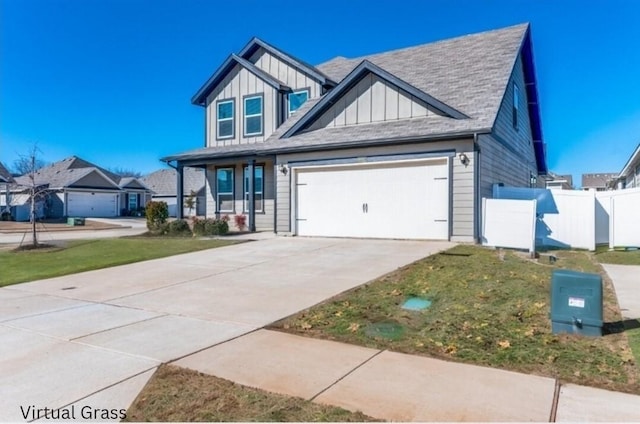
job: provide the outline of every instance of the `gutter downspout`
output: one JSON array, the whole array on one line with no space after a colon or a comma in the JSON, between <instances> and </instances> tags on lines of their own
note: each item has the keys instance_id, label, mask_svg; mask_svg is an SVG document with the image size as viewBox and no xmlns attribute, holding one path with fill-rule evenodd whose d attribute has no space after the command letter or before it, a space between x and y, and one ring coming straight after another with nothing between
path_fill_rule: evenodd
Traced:
<instances>
[{"instance_id":1,"label":"gutter downspout","mask_svg":"<svg viewBox=\"0 0 640 424\"><path fill-rule=\"evenodd\" d=\"M481 244L481 233L480 229L481 221L481 215L482 211L480 210L481 200L480 175L480 148L478 144L478 134L476 131L473 135L473 146L475 155L474 168L475 166L474 179L474 186L477 194L474 197L474 236L476 243Z\"/></svg>"}]
</instances>

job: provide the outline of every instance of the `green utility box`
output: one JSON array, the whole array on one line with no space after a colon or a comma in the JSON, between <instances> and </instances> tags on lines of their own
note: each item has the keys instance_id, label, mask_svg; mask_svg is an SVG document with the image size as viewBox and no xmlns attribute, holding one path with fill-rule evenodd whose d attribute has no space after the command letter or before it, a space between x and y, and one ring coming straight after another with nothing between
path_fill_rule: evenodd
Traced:
<instances>
[{"instance_id":1,"label":"green utility box","mask_svg":"<svg viewBox=\"0 0 640 424\"><path fill-rule=\"evenodd\" d=\"M85 224L85 220L84 218L76 217L68 217L67 221L67 225L76 226L84 226Z\"/></svg>"},{"instance_id":2,"label":"green utility box","mask_svg":"<svg viewBox=\"0 0 640 424\"><path fill-rule=\"evenodd\" d=\"M603 294L602 279L600 275L566 270L555 270L552 275L551 288L551 312L552 330L553 334L562 333L570 333L591 336L602 336L603 318Z\"/></svg>"}]
</instances>

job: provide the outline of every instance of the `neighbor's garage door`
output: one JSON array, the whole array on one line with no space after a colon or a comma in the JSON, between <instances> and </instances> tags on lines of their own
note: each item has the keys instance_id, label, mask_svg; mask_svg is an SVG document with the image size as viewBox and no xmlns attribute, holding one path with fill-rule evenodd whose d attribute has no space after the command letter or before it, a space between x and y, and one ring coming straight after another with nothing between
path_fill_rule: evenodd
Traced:
<instances>
[{"instance_id":1,"label":"neighbor's garage door","mask_svg":"<svg viewBox=\"0 0 640 424\"><path fill-rule=\"evenodd\" d=\"M67 216L90 217L112 217L118 215L117 206L117 195L110 193L77 192L79 193L67 193Z\"/></svg>"},{"instance_id":2,"label":"neighbor's garage door","mask_svg":"<svg viewBox=\"0 0 640 424\"><path fill-rule=\"evenodd\" d=\"M418 239L449 239L449 175L447 158L436 161L357 165L334 167L298 168L296 181L297 231L298 235Z\"/></svg>"}]
</instances>

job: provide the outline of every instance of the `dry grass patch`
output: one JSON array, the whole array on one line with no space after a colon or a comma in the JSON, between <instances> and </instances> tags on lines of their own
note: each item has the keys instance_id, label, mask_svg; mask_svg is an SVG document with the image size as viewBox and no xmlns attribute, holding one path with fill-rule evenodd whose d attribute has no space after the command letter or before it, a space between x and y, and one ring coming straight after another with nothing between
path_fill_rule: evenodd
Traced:
<instances>
[{"instance_id":1,"label":"dry grass patch","mask_svg":"<svg viewBox=\"0 0 640 424\"><path fill-rule=\"evenodd\" d=\"M126 421L139 422L143 421L166 422L360 422L376 420L361 413L353 413L340 408L316 404L303 399L270 393L262 390L247 387L222 379L175 366L163 365L157 371L127 412Z\"/></svg>"},{"instance_id":2,"label":"dry grass patch","mask_svg":"<svg viewBox=\"0 0 640 424\"><path fill-rule=\"evenodd\" d=\"M640 394L640 373L623 329L620 313L610 281L605 278L605 303L604 318L613 333L600 338L591 338L552 334L549 316L551 272L559 267L588 272L605 273L588 252L565 251L553 252L558 258L555 264L532 261L519 254L467 245L462 245L442 253L426 258L368 284L354 289L324 303L274 324L272 328L302 335L346 342L374 348L428 356L558 378L562 381ZM406 299L415 296L431 300L431 307L421 311L411 311L400 308Z\"/></svg>"}]
</instances>

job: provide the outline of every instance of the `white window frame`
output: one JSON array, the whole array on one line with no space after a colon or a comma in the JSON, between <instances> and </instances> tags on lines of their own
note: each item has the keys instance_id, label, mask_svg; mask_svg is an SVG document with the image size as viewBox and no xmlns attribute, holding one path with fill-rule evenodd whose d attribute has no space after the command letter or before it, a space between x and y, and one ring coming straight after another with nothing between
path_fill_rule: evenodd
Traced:
<instances>
[{"instance_id":1,"label":"white window frame","mask_svg":"<svg viewBox=\"0 0 640 424\"><path fill-rule=\"evenodd\" d=\"M216 168L216 212L234 212L235 208L234 206L235 204L235 169L232 167L223 167L219 168ZM218 172L223 171L228 171L231 170L231 192L220 192L220 187L218 175ZM220 195L231 195L231 202L232 206L231 209L221 209Z\"/></svg>"},{"instance_id":2,"label":"white window frame","mask_svg":"<svg viewBox=\"0 0 640 424\"><path fill-rule=\"evenodd\" d=\"M305 101L300 107L309 100L310 94L310 90L305 88L306 89L297 90L292 92L287 95L287 104L288 116L290 116L294 114L298 109L292 111L291 109L291 105L290 98L291 96L303 93L306 93L307 97Z\"/></svg>"},{"instance_id":3,"label":"white window frame","mask_svg":"<svg viewBox=\"0 0 640 424\"><path fill-rule=\"evenodd\" d=\"M264 165L254 165L254 176L257 169L260 168L262 171L262 186L260 191L256 190L255 183L254 186L254 195L261 195L260 209L256 208L254 212L264 212L264 190L265 180ZM243 211L248 214L248 196L249 196L247 180L248 172L248 166L244 166L243 171ZM255 208L255 201L254 206Z\"/></svg>"},{"instance_id":4,"label":"white window frame","mask_svg":"<svg viewBox=\"0 0 640 424\"><path fill-rule=\"evenodd\" d=\"M235 137L235 99L224 99L226 100L221 100L216 103L216 139L231 139ZM229 118L219 118L219 109L221 105L230 103L232 106L232 116ZM231 127L232 129L230 135L220 135L220 122L231 121L232 125Z\"/></svg>"},{"instance_id":5,"label":"white window frame","mask_svg":"<svg viewBox=\"0 0 640 424\"><path fill-rule=\"evenodd\" d=\"M262 94L257 95L252 95L243 97L244 123L244 137L255 136L260 136L264 134L264 98ZM247 107L246 106L248 100L260 99L260 114L246 114ZM247 130L247 124L248 118L254 118L256 117L260 117L260 131L258 132L249 133Z\"/></svg>"}]
</instances>

